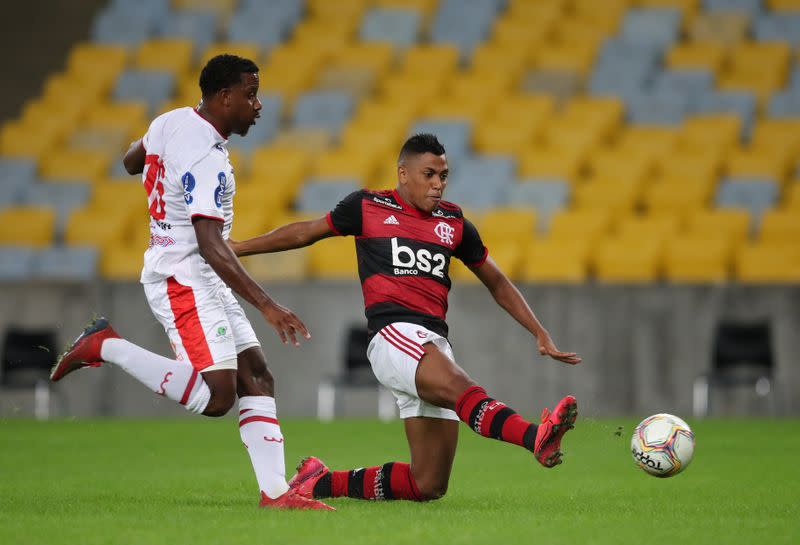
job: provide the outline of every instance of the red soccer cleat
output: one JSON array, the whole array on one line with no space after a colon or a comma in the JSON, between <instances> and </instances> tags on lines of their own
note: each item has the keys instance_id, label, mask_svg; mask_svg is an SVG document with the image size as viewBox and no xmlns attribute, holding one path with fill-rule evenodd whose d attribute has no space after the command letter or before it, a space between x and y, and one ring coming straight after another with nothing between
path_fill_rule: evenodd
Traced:
<instances>
[{"instance_id":1,"label":"red soccer cleat","mask_svg":"<svg viewBox=\"0 0 800 545\"><path fill-rule=\"evenodd\" d=\"M277 498L271 499L262 490L259 507L264 508L295 510L327 510L336 511L334 508L318 500L312 499L299 494L298 492L290 488L289 490Z\"/></svg>"},{"instance_id":2,"label":"red soccer cleat","mask_svg":"<svg viewBox=\"0 0 800 545\"><path fill-rule=\"evenodd\" d=\"M542 412L541 418L542 422L538 428L535 441L534 456L544 466L550 468L562 463L560 445L562 438L567 431L573 428L577 417L577 402L574 396L567 395L557 404L552 413L546 408Z\"/></svg>"},{"instance_id":3,"label":"red soccer cleat","mask_svg":"<svg viewBox=\"0 0 800 545\"><path fill-rule=\"evenodd\" d=\"M98 367L102 364L101 349L103 341L110 338L121 338L111 326L107 318L98 317L91 322L69 347L66 352L60 355L50 374L51 381L56 382L71 372L84 367Z\"/></svg>"},{"instance_id":4,"label":"red soccer cleat","mask_svg":"<svg viewBox=\"0 0 800 545\"><path fill-rule=\"evenodd\" d=\"M297 467L297 472L288 482L289 486L299 494L308 498L313 498L313 493L314 487L320 478L329 472L329 468L318 458L313 456L302 459Z\"/></svg>"}]
</instances>

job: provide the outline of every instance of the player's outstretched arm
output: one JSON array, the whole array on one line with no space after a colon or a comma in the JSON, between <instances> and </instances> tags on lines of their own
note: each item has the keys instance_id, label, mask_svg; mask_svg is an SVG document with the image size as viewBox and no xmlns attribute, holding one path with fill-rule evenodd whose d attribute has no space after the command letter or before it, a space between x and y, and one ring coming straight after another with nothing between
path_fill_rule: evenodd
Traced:
<instances>
[{"instance_id":1,"label":"player's outstretched arm","mask_svg":"<svg viewBox=\"0 0 800 545\"><path fill-rule=\"evenodd\" d=\"M325 217L316 220L297 222L282 226L262 235L242 241L228 240L229 244L237 256L244 256L277 252L304 247L336 234L330 227Z\"/></svg>"},{"instance_id":2,"label":"player's outstretched arm","mask_svg":"<svg viewBox=\"0 0 800 545\"><path fill-rule=\"evenodd\" d=\"M192 219L201 255L224 282L234 291L259 310L267 321L275 328L284 344L290 339L295 346L299 346L296 336L298 332L308 339L310 335L305 325L293 312L274 301L268 295L248 274L223 238L222 233L223 221L199 217Z\"/></svg>"},{"instance_id":3,"label":"player's outstretched arm","mask_svg":"<svg viewBox=\"0 0 800 545\"><path fill-rule=\"evenodd\" d=\"M541 324L520 292L498 267L490 256L480 265L469 267L488 289L498 304L503 308L524 327L536 337L540 354L545 355L562 362L573 365L581 362L581 358L576 353L559 351L546 329Z\"/></svg>"},{"instance_id":4,"label":"player's outstretched arm","mask_svg":"<svg viewBox=\"0 0 800 545\"><path fill-rule=\"evenodd\" d=\"M142 139L138 139L131 144L123 159L123 164L127 172L131 175L141 174L144 168L146 156L146 151L143 144Z\"/></svg>"}]
</instances>

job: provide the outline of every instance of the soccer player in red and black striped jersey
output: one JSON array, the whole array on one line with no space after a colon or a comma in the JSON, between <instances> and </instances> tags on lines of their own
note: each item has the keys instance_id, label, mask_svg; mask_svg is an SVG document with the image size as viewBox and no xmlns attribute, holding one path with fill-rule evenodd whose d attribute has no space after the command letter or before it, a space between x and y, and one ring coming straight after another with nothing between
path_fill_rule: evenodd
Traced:
<instances>
[{"instance_id":1,"label":"soccer player in red and black striped jersey","mask_svg":"<svg viewBox=\"0 0 800 545\"><path fill-rule=\"evenodd\" d=\"M433 134L419 134L410 138L401 149L398 162L398 187L391 191L358 191L345 197L329 214L316 220L293 223L246 241L230 243L239 256L301 248L331 236L354 236L370 337L367 354L377 379L396 396L410 449L411 463L391 462L382 465L346 471L331 471L316 457L303 459L290 483L299 493L316 498L347 496L364 499L403 499L421 501L441 498L447 488L457 442L459 419L480 435L512 443L532 451L536 459L547 468L561 463L560 443L564 433L573 427L578 412L575 397L566 395L551 413L545 408L540 424L529 422L499 400L494 399L457 364L447 339L448 327L445 321L450 285L448 270L451 257L461 259L487 287L497 302L536 338L540 353L570 365L581 361L577 354L559 351L520 293L492 260L476 229L455 204L442 200L449 173L445 150Z\"/></svg>"}]
</instances>

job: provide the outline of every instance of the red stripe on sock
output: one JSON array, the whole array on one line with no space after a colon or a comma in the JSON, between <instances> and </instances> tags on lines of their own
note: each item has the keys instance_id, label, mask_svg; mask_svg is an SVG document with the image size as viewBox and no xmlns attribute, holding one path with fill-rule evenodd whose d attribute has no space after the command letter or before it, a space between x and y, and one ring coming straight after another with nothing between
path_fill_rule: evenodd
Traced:
<instances>
[{"instance_id":1,"label":"red stripe on sock","mask_svg":"<svg viewBox=\"0 0 800 545\"><path fill-rule=\"evenodd\" d=\"M390 484L392 490L392 494L395 499L403 499L416 501L420 501L420 494L410 470L410 465L406 463L396 462L393 465Z\"/></svg>"},{"instance_id":2,"label":"red stripe on sock","mask_svg":"<svg viewBox=\"0 0 800 545\"><path fill-rule=\"evenodd\" d=\"M470 425L469 418L472 411L477 404L488 397L485 389L479 386L473 386L464 391L459 398L456 404L456 411L460 419L468 425Z\"/></svg>"},{"instance_id":3,"label":"red stripe on sock","mask_svg":"<svg viewBox=\"0 0 800 545\"><path fill-rule=\"evenodd\" d=\"M214 363L197 310L195 297L192 288L178 283L173 276L167 279L167 294L174 317L174 321L185 350L194 369L201 371Z\"/></svg>"},{"instance_id":4,"label":"red stripe on sock","mask_svg":"<svg viewBox=\"0 0 800 545\"><path fill-rule=\"evenodd\" d=\"M180 404L185 405L187 404L190 395L193 389L197 379L198 375L198 371L194 368L193 371L188 382L185 390L180 401Z\"/></svg>"},{"instance_id":5,"label":"red stripe on sock","mask_svg":"<svg viewBox=\"0 0 800 545\"><path fill-rule=\"evenodd\" d=\"M252 410L252 409L247 408L249 409L246 409L240 410L239 414L240 416Z\"/></svg>"},{"instance_id":6,"label":"red stripe on sock","mask_svg":"<svg viewBox=\"0 0 800 545\"><path fill-rule=\"evenodd\" d=\"M346 497L348 494L348 487L349 471L333 471L331 475L331 497Z\"/></svg>"},{"instance_id":7,"label":"red stripe on sock","mask_svg":"<svg viewBox=\"0 0 800 545\"><path fill-rule=\"evenodd\" d=\"M242 419L239 423L239 428L249 423L254 422L264 422L272 424L279 425L279 421L277 419L269 417L255 415L257 416L252 416Z\"/></svg>"},{"instance_id":8,"label":"red stripe on sock","mask_svg":"<svg viewBox=\"0 0 800 545\"><path fill-rule=\"evenodd\" d=\"M501 432L501 436L502 440L511 443L525 447L523 440L524 435L531 423L526 420L518 414L513 414L504 423Z\"/></svg>"},{"instance_id":9,"label":"red stripe on sock","mask_svg":"<svg viewBox=\"0 0 800 545\"><path fill-rule=\"evenodd\" d=\"M375 499L375 479L378 472L381 468L379 465L374 467L370 467L365 469L363 484L363 499Z\"/></svg>"}]
</instances>

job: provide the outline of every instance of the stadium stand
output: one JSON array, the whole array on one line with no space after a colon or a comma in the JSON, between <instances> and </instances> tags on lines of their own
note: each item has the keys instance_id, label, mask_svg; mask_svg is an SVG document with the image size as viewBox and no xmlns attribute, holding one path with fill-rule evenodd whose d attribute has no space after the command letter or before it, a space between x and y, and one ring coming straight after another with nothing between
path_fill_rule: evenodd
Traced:
<instances>
[{"instance_id":1,"label":"stadium stand","mask_svg":"<svg viewBox=\"0 0 800 545\"><path fill-rule=\"evenodd\" d=\"M0 129L0 215L28 228L6 230L0 243L3 258L2 279L18 279L23 272L49 279L57 268L68 278L136 279L146 241L145 197L136 180L127 179L118 159L128 143L145 132L151 117L169 109L198 103L198 71L210 56L229 51L253 58L261 65L261 119L246 138L232 137L230 147L237 174L236 237L253 235L294 214L321 214L358 187L387 188L394 184L396 151L408 133L435 132L446 147L452 174L446 196L464 206L482 230L494 256L519 280L574 283L594 279L611 282L800 282L792 245L800 234L800 183L795 180L800 154L800 4L791 0L552 0L348 0L334 3L321 0L114 0L95 17L88 42L74 45L61 72L50 75L41 92ZM295 256L249 260L256 276L264 280L352 276L356 270L333 240ZM468 270L454 265L454 278L468 278Z\"/></svg>"}]
</instances>

